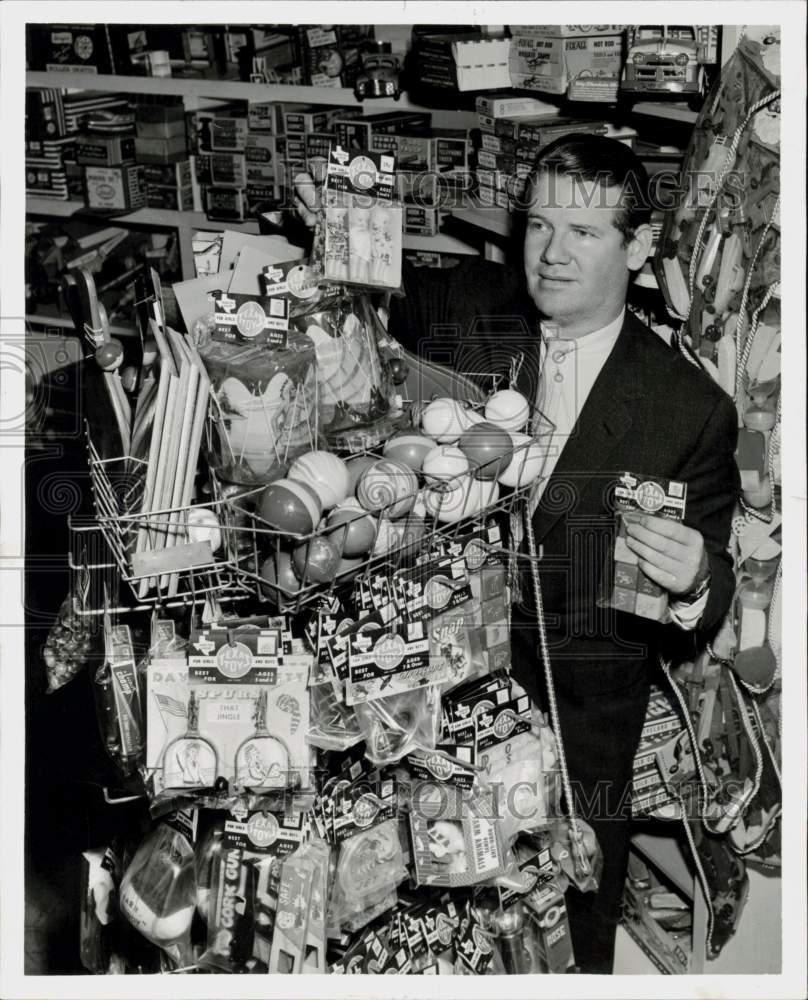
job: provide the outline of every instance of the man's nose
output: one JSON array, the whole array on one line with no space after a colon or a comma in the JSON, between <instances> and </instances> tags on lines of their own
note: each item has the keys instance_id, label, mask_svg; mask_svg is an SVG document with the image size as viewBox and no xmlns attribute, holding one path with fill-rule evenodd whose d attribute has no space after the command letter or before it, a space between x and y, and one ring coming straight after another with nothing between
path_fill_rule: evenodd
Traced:
<instances>
[{"instance_id":1,"label":"man's nose","mask_svg":"<svg viewBox=\"0 0 808 1000\"><path fill-rule=\"evenodd\" d=\"M568 257L563 236L558 230L555 230L550 237L545 245L542 257L547 263L558 263L566 261Z\"/></svg>"}]
</instances>

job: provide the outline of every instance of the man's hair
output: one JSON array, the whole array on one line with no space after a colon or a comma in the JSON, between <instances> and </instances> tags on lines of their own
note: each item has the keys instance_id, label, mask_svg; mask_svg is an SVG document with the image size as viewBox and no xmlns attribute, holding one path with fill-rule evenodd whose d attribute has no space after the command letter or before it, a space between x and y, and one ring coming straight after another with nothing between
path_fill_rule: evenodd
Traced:
<instances>
[{"instance_id":1,"label":"man's hair","mask_svg":"<svg viewBox=\"0 0 808 1000\"><path fill-rule=\"evenodd\" d=\"M614 221L615 226L622 233L625 244L632 238L637 228L650 222L649 181L647 171L635 153L623 143L607 137L576 133L564 136L552 142L541 150L527 179L526 188L526 205L530 204L531 193L540 174L545 172L567 176L579 181L598 182L608 187L620 187L624 191Z\"/></svg>"}]
</instances>

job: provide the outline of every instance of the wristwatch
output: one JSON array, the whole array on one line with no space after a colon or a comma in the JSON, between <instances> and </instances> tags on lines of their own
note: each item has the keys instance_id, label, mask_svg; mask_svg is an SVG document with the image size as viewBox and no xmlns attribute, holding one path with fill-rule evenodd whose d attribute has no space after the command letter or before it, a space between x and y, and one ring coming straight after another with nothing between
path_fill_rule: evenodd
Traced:
<instances>
[{"instance_id":1,"label":"wristwatch","mask_svg":"<svg viewBox=\"0 0 808 1000\"><path fill-rule=\"evenodd\" d=\"M711 574L709 569L704 579L692 590L686 594L676 596L677 602L688 605L695 603L698 600L708 591L711 580Z\"/></svg>"}]
</instances>

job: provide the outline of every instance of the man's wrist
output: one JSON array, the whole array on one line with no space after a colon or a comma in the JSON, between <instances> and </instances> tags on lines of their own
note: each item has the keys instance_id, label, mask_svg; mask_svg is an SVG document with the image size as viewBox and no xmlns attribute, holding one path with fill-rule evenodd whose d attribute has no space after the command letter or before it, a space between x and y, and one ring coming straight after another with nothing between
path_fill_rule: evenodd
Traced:
<instances>
[{"instance_id":1,"label":"man's wrist","mask_svg":"<svg viewBox=\"0 0 808 1000\"><path fill-rule=\"evenodd\" d=\"M695 584L693 588L685 594L677 595L676 600L681 603L686 604L693 604L702 597L709 589L711 578L711 574L708 566L707 572L699 583Z\"/></svg>"}]
</instances>

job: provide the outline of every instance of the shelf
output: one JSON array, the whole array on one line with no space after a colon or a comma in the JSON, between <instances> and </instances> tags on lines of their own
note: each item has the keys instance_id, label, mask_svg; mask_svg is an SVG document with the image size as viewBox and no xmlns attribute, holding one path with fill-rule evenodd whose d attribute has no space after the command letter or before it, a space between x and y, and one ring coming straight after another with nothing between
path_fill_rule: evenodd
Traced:
<instances>
[{"instance_id":1,"label":"shelf","mask_svg":"<svg viewBox=\"0 0 808 1000\"><path fill-rule=\"evenodd\" d=\"M76 213L85 209L85 202L75 201L64 201L26 196L26 215L47 216L57 218L70 218Z\"/></svg>"},{"instance_id":2,"label":"shelf","mask_svg":"<svg viewBox=\"0 0 808 1000\"><path fill-rule=\"evenodd\" d=\"M28 71L26 75L26 87L80 89L132 94L257 101L281 101L354 106L363 106L355 97L352 89L251 83L237 80L110 75L83 73ZM396 101L389 99L374 99L366 105L374 110L395 109L407 110L420 108L403 97Z\"/></svg>"},{"instance_id":3,"label":"shelf","mask_svg":"<svg viewBox=\"0 0 808 1000\"><path fill-rule=\"evenodd\" d=\"M469 225L483 230L487 233L507 238L511 235L512 225L511 215L506 209L498 207L477 207L475 208L461 208L450 210L449 215Z\"/></svg>"},{"instance_id":4,"label":"shelf","mask_svg":"<svg viewBox=\"0 0 808 1000\"><path fill-rule=\"evenodd\" d=\"M634 104L631 109L631 113L647 116L693 125L697 119L699 113L678 103L669 104L649 101Z\"/></svg>"},{"instance_id":5,"label":"shelf","mask_svg":"<svg viewBox=\"0 0 808 1000\"><path fill-rule=\"evenodd\" d=\"M26 203L27 214L63 218L79 215L87 221L98 220L99 224L126 225L185 230L219 231L228 230L256 235L260 232L257 220L249 220L242 223L209 220L203 212L183 212L152 208L142 208L130 213L114 216L93 214L82 202L51 202L45 199L27 198ZM439 234L434 237L404 234L403 245L405 249L472 254L474 250L462 241L449 235Z\"/></svg>"}]
</instances>

